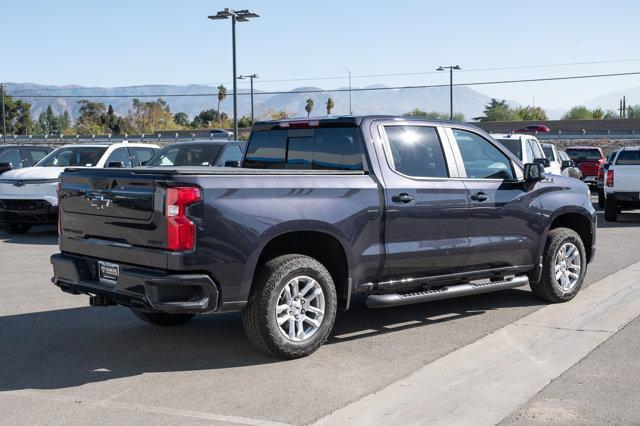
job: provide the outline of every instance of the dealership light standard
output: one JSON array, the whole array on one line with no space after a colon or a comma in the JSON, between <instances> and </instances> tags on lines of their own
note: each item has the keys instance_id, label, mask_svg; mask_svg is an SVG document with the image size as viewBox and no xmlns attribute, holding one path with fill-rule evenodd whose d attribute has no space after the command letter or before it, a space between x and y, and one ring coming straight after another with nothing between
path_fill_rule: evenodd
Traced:
<instances>
[{"instance_id":1,"label":"dealership light standard","mask_svg":"<svg viewBox=\"0 0 640 426\"><path fill-rule=\"evenodd\" d=\"M448 69L450 73L450 120L453 120L453 70L461 70L461 68L458 64L453 66L441 66L436 69L436 71L443 71L447 69Z\"/></svg>"},{"instance_id":2,"label":"dealership light standard","mask_svg":"<svg viewBox=\"0 0 640 426\"><path fill-rule=\"evenodd\" d=\"M351 82L352 80L351 75L351 71L344 65L341 66L346 70L348 74L349 84L349 107L350 115L354 114L353 113L352 108L352 86Z\"/></svg>"},{"instance_id":3,"label":"dealership light standard","mask_svg":"<svg viewBox=\"0 0 640 426\"><path fill-rule=\"evenodd\" d=\"M256 18L260 16L247 10L232 10L226 7L223 11L219 11L214 15L208 16L209 19L215 20L219 20L231 18L232 24L232 46L233 68L233 112L234 136L236 139L239 137L238 132L237 103L237 84L236 61L236 34L235 30L236 22L246 22L251 18Z\"/></svg>"},{"instance_id":4,"label":"dealership light standard","mask_svg":"<svg viewBox=\"0 0 640 426\"><path fill-rule=\"evenodd\" d=\"M252 74L250 75L242 75L238 76L238 79L250 79L250 87L251 109L251 123L253 126L254 120L254 91L253 80L260 77L256 74Z\"/></svg>"},{"instance_id":5,"label":"dealership light standard","mask_svg":"<svg viewBox=\"0 0 640 426\"><path fill-rule=\"evenodd\" d=\"M6 129L5 108L5 84L1 83L0 83L0 87L2 104L2 120L3 130L2 132L4 144L6 144Z\"/></svg>"}]
</instances>

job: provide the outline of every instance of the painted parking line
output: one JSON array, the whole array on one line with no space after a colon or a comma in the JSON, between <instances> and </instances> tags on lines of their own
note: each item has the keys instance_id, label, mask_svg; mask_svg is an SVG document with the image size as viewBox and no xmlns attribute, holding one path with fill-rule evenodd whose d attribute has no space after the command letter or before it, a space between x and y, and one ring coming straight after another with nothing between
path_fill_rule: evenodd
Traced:
<instances>
[{"instance_id":1,"label":"painted parking line","mask_svg":"<svg viewBox=\"0 0 640 426\"><path fill-rule=\"evenodd\" d=\"M407 377L344 407L319 420L317 425L340 424L378 425L385 424L495 424L503 419L595 348L640 314L640 261L583 289L575 299L569 303L549 305L429 364Z\"/></svg>"}]
</instances>

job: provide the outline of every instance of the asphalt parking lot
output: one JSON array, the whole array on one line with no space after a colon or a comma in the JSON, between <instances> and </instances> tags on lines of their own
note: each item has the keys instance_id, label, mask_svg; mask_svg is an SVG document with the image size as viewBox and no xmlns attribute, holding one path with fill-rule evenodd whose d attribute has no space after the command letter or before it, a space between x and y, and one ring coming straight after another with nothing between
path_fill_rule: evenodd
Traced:
<instances>
[{"instance_id":1,"label":"asphalt parking lot","mask_svg":"<svg viewBox=\"0 0 640 426\"><path fill-rule=\"evenodd\" d=\"M123 307L89 308L87 297L66 295L50 283L51 269L47 258L57 251L55 229L37 229L24 236L0 235L0 418L3 423L133 422L158 423L252 423L268 421L301 424L310 423L350 403L375 392L428 364L491 333L543 307L527 288L471 297L379 310L368 310L359 299L350 311L339 313L334 332L328 343L310 357L293 361L278 361L256 352L243 335L238 313L198 317L186 325L175 328L158 328L142 322ZM587 286L640 260L640 213L624 214L617 224L605 223L600 213L596 260L588 267ZM514 422L531 420L517 413L508 419Z\"/></svg>"}]
</instances>

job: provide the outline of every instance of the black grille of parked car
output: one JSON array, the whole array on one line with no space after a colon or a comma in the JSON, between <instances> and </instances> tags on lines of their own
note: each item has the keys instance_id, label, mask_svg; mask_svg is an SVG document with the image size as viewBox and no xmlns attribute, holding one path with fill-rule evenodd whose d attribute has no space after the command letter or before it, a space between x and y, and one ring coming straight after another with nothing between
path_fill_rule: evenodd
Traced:
<instances>
[{"instance_id":1,"label":"black grille of parked car","mask_svg":"<svg viewBox=\"0 0 640 426\"><path fill-rule=\"evenodd\" d=\"M48 209L52 206L50 203L44 200L25 200L9 199L0 200L0 209L6 210L19 211L26 211Z\"/></svg>"}]
</instances>

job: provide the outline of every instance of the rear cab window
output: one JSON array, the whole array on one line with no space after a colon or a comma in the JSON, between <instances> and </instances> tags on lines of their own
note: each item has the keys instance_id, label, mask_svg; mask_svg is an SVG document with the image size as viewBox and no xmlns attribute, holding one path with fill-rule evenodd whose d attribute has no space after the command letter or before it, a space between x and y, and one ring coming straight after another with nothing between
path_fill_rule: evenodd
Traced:
<instances>
[{"instance_id":1,"label":"rear cab window","mask_svg":"<svg viewBox=\"0 0 640 426\"><path fill-rule=\"evenodd\" d=\"M640 150L622 150L618 155L615 162L615 165L640 165Z\"/></svg>"},{"instance_id":2,"label":"rear cab window","mask_svg":"<svg viewBox=\"0 0 640 426\"><path fill-rule=\"evenodd\" d=\"M597 149L576 149L568 148L566 151L570 158L574 161L598 161L601 157L601 152Z\"/></svg>"},{"instance_id":3,"label":"rear cab window","mask_svg":"<svg viewBox=\"0 0 640 426\"><path fill-rule=\"evenodd\" d=\"M291 129L263 130L253 132L246 148L246 153L243 166L247 168L268 169L288 169L339 170L352 171L364 170L362 141L359 127L326 127Z\"/></svg>"}]
</instances>

